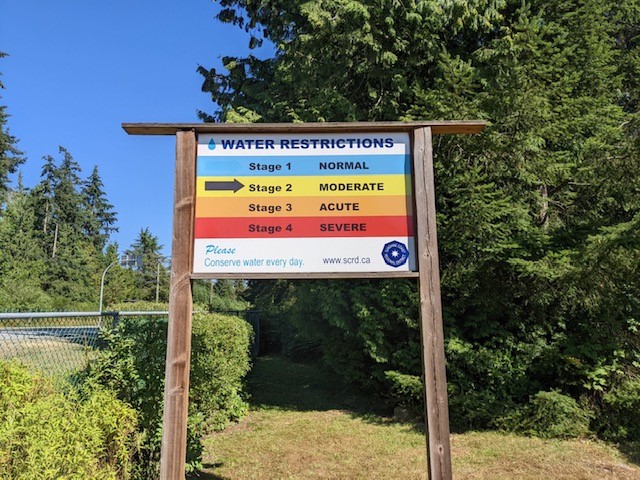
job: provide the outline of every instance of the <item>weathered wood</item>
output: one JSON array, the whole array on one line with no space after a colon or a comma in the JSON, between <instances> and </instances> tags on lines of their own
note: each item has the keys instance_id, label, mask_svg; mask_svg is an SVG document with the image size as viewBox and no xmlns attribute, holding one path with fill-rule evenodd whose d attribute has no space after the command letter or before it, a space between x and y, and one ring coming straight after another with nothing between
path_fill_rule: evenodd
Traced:
<instances>
[{"instance_id":1,"label":"weathered wood","mask_svg":"<svg viewBox=\"0 0 640 480\"><path fill-rule=\"evenodd\" d=\"M292 279L302 280L309 279L335 279L358 278L415 278L419 276L418 272L403 271L401 272L363 272L309 273L216 273L195 273L190 276L193 279Z\"/></svg>"},{"instance_id":2,"label":"weathered wood","mask_svg":"<svg viewBox=\"0 0 640 480\"><path fill-rule=\"evenodd\" d=\"M463 121L453 120L443 120L439 121L389 122L357 122L345 123L341 122L327 123L301 123L279 124L257 123L251 124L200 123L196 124L168 123L123 123L122 127L130 135L173 135L179 131L189 129L198 133L299 133L312 132L316 133L357 132L411 132L419 128L431 128L432 134L473 134L481 132L486 127L486 122L478 120Z\"/></svg>"},{"instance_id":3,"label":"weathered wood","mask_svg":"<svg viewBox=\"0 0 640 480\"><path fill-rule=\"evenodd\" d=\"M183 480L185 475L189 378L191 346L192 298L191 278L195 190L196 186L195 176L196 172L195 165L197 144L195 130L176 132L176 152L171 275L165 382L163 426L160 479L165 480Z\"/></svg>"},{"instance_id":4,"label":"weathered wood","mask_svg":"<svg viewBox=\"0 0 640 480\"><path fill-rule=\"evenodd\" d=\"M415 129L413 138L414 186L414 196L416 204L416 248L419 273L420 311L425 393L425 419L427 423L427 452L429 467L429 480L448 480L452 479L450 444L450 437L442 312L440 292L439 261L437 245L435 199L431 128Z\"/></svg>"}]
</instances>

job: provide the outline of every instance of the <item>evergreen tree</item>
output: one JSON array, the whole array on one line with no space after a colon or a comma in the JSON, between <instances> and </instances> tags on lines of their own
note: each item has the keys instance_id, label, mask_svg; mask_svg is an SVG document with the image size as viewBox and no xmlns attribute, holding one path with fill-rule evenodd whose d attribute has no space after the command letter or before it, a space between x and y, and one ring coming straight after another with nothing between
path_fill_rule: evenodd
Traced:
<instances>
[{"instance_id":1,"label":"evergreen tree","mask_svg":"<svg viewBox=\"0 0 640 480\"><path fill-rule=\"evenodd\" d=\"M221 0L220 20L241 26L252 34L251 46L259 45L261 36L274 43L276 54L268 59L225 57L225 72L200 67L204 89L220 107L212 114L200 113L205 121L248 121L257 122L453 119L481 118L490 121L485 133L472 139L454 135L435 139L438 220L447 342L448 373L453 393L452 406L462 425L485 426L539 390L557 388L576 396L596 392L594 402L621 380L614 371L638 374L640 342L628 340L629 318L638 318L638 281L625 261L638 258L633 242L618 244L606 255L595 254L598 240L610 244L616 232L638 232L640 153L638 103L640 2L636 1L521 0L376 2L365 0L256 1L252 0ZM320 342L329 361L351 379L368 385L385 383L385 371L419 374L419 355L412 287L390 288L405 282L394 281L334 283L326 282L303 283L288 293L289 315L298 328ZM625 286L604 293L593 275L594 263L608 269L615 264L630 274L623 279L609 272ZM320 318L315 335L303 323ZM624 304L603 318L604 310L618 301ZM270 298L262 288L259 298Z\"/></svg>"},{"instance_id":2,"label":"evergreen tree","mask_svg":"<svg viewBox=\"0 0 640 480\"><path fill-rule=\"evenodd\" d=\"M117 215L113 209L113 205L108 202L104 189L104 185L99 175L98 167L94 166L91 174L82 187L81 193L86 213L83 228L84 234L91 238L96 248L101 251L105 246L111 232L118 231L117 227L114 226L117 220Z\"/></svg>"},{"instance_id":3,"label":"evergreen tree","mask_svg":"<svg viewBox=\"0 0 640 480\"><path fill-rule=\"evenodd\" d=\"M165 257L161 255L162 248L157 237L150 232L149 228L141 229L137 238L130 248L126 253L131 255L140 256L142 259L142 263L136 270L136 288L138 296L137 300L154 301L157 295L160 302L168 302L168 286L169 282L168 269L165 265Z\"/></svg>"},{"instance_id":4,"label":"evergreen tree","mask_svg":"<svg viewBox=\"0 0 640 480\"><path fill-rule=\"evenodd\" d=\"M40 309L45 310L51 308L52 302L50 296L43 291L42 284L45 267L44 254L41 249L34 227L34 213L31 207L29 196L19 180L17 189L9 192L5 209L0 217L0 309L36 310Z\"/></svg>"},{"instance_id":5,"label":"evergreen tree","mask_svg":"<svg viewBox=\"0 0 640 480\"><path fill-rule=\"evenodd\" d=\"M105 277L103 307L105 309L109 309L109 305L126 302L126 301L138 299L135 283L136 281L136 273L131 269L121 267L117 262L108 272ZM102 270L108 267L111 263L119 260L118 255L118 244L109 244L107 247Z\"/></svg>"},{"instance_id":6,"label":"evergreen tree","mask_svg":"<svg viewBox=\"0 0 640 480\"><path fill-rule=\"evenodd\" d=\"M57 252L60 229L64 228L68 233L78 240L82 240L82 230L87 213L80 190L82 186L79 175L81 170L78 164L64 147L59 147L59 151L63 157L59 166L55 164L55 159L51 156L43 157L44 163L41 173L41 180L32 191L37 213L36 222L42 233L43 248L50 253L51 258L55 258Z\"/></svg>"},{"instance_id":7,"label":"evergreen tree","mask_svg":"<svg viewBox=\"0 0 640 480\"><path fill-rule=\"evenodd\" d=\"M55 222L67 225L70 229L79 233L82 231L83 211L83 203L80 191L82 184L80 177L81 168L71 155L64 147L60 146L59 153L63 155L59 166L56 170L57 176L54 183L53 202L55 206L54 213Z\"/></svg>"},{"instance_id":8,"label":"evergreen tree","mask_svg":"<svg viewBox=\"0 0 640 480\"><path fill-rule=\"evenodd\" d=\"M88 239L83 239L70 225L62 223L57 225L55 240L55 255L47 259L45 275L45 291L54 297L54 308L63 310L77 308L95 310L99 296L102 256Z\"/></svg>"},{"instance_id":9,"label":"evergreen tree","mask_svg":"<svg viewBox=\"0 0 640 480\"><path fill-rule=\"evenodd\" d=\"M37 231L42 251L47 253L46 266L43 276L43 289L54 298L55 308L67 308L71 305L78 305L83 302L87 302L86 308L95 308L99 293L102 258L102 247L96 244L95 239L87 236L83 229L90 214L81 191L83 184L80 178L81 170L78 164L64 147L60 147L59 151L62 157L58 166L52 156L45 156L39 184L32 190L30 195L33 209L35 213L34 230Z\"/></svg>"},{"instance_id":10,"label":"evergreen tree","mask_svg":"<svg viewBox=\"0 0 640 480\"><path fill-rule=\"evenodd\" d=\"M57 169L54 158L49 155L44 157L43 156L44 164L41 171L41 180L37 186L33 189L32 194L38 208L36 210L36 222L45 237L51 229L51 220L53 216L54 204L53 200L57 179Z\"/></svg>"},{"instance_id":11,"label":"evergreen tree","mask_svg":"<svg viewBox=\"0 0 640 480\"><path fill-rule=\"evenodd\" d=\"M17 139L9 133L7 125L9 116L6 112L6 106L0 105L0 207L8 190L9 175L15 173L20 164L24 163L25 159L17 147ZM4 52L0 52L0 59L6 56ZM5 88L0 80L0 90Z\"/></svg>"}]
</instances>

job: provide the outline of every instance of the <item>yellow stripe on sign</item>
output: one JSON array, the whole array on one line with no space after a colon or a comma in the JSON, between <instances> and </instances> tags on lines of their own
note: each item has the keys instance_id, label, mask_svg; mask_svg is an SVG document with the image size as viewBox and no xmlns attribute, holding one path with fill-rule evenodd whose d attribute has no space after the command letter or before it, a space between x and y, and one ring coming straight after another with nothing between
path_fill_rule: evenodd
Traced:
<instances>
[{"instance_id":1,"label":"yellow stripe on sign","mask_svg":"<svg viewBox=\"0 0 640 480\"><path fill-rule=\"evenodd\" d=\"M307 176L257 177L197 177L197 197L260 197L264 198L302 196L368 196L391 195L406 195L411 193L411 175L365 175L361 176Z\"/></svg>"}]
</instances>

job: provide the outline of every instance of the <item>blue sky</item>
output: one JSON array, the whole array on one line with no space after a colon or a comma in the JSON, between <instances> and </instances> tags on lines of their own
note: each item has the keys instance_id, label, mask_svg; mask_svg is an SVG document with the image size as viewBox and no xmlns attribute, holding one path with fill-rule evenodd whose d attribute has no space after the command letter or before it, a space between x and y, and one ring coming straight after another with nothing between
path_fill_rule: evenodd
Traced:
<instances>
[{"instance_id":1,"label":"blue sky","mask_svg":"<svg viewBox=\"0 0 640 480\"><path fill-rule=\"evenodd\" d=\"M58 145L64 146L81 166L84 176L88 176L94 165L98 165L108 197L118 214L119 231L112 236L122 250L131 245L141 228L147 227L158 236L166 254L170 254L175 140L172 136L128 136L121 128L122 122L198 122L197 109L214 112L215 107L207 94L201 92L202 77L196 72L197 65L220 68L222 56L248 54L248 36L238 28L214 20L218 7L209 0L191 0L184 2L160 0L117 0L106 2L71 0L57 2L24 0L16 1L0 0L0 50L10 55L0 61L0 70L6 90L0 91L0 104L7 106L9 132L19 140L18 146L29 160L21 168L26 186L31 187L38 182L44 155L52 155L59 160ZM271 53L263 49L262 56Z\"/></svg>"}]
</instances>

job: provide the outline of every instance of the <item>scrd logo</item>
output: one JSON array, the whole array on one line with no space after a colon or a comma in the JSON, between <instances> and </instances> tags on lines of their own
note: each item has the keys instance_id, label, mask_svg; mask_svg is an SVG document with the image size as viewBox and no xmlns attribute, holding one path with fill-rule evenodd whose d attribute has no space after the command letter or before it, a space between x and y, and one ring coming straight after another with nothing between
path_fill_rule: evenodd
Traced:
<instances>
[{"instance_id":1,"label":"scrd logo","mask_svg":"<svg viewBox=\"0 0 640 480\"><path fill-rule=\"evenodd\" d=\"M382 256L386 264L391 266L395 268L399 267L405 264L409 256L409 252L408 249L404 243L397 241L392 241L384 245L382 252Z\"/></svg>"}]
</instances>

